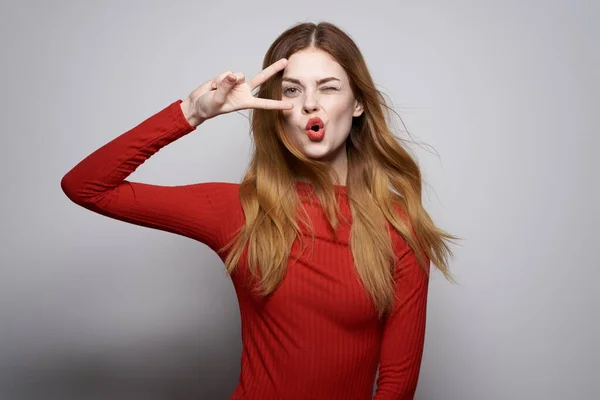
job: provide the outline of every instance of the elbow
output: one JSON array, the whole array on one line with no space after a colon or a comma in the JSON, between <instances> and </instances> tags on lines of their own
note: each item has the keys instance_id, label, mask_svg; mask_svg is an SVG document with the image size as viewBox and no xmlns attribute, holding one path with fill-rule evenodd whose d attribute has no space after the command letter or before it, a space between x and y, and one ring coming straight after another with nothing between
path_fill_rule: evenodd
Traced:
<instances>
[{"instance_id":1,"label":"elbow","mask_svg":"<svg viewBox=\"0 0 600 400\"><path fill-rule=\"evenodd\" d=\"M60 182L61 188L64 194L72 201L77 204L80 204L82 199L81 199L79 187L78 183L72 178L72 174L71 171L62 177Z\"/></svg>"},{"instance_id":2,"label":"elbow","mask_svg":"<svg viewBox=\"0 0 600 400\"><path fill-rule=\"evenodd\" d=\"M416 388L404 388L398 389L382 387L377 387L376 394L373 400L414 400Z\"/></svg>"},{"instance_id":3,"label":"elbow","mask_svg":"<svg viewBox=\"0 0 600 400\"><path fill-rule=\"evenodd\" d=\"M418 370L414 370L409 373L391 373L385 370L381 371L377 380L376 395L373 400L413 400L415 395L418 383Z\"/></svg>"},{"instance_id":4,"label":"elbow","mask_svg":"<svg viewBox=\"0 0 600 400\"><path fill-rule=\"evenodd\" d=\"M92 179L81 176L77 174L77 170L73 169L63 176L60 183L62 192L74 203L92 211L98 212L107 205L102 201L107 201L107 197L112 191L105 188L103 184L96 182Z\"/></svg>"},{"instance_id":5,"label":"elbow","mask_svg":"<svg viewBox=\"0 0 600 400\"><path fill-rule=\"evenodd\" d=\"M414 393L410 392L404 392L400 393L396 392L382 392L381 394L377 393L373 400L414 400Z\"/></svg>"},{"instance_id":6,"label":"elbow","mask_svg":"<svg viewBox=\"0 0 600 400\"><path fill-rule=\"evenodd\" d=\"M64 194L74 203L78 205L84 206L89 203L93 200L90 195L85 193L90 191L86 189L86 182L82 179L78 178L73 170L71 170L63 176L60 182L61 188Z\"/></svg>"}]
</instances>

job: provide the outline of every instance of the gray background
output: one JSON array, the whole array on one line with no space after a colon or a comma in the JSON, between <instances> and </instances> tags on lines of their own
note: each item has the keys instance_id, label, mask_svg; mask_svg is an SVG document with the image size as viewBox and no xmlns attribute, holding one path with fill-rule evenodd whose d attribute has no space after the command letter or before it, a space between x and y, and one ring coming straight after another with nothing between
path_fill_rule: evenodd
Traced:
<instances>
[{"instance_id":1,"label":"gray background","mask_svg":"<svg viewBox=\"0 0 600 400\"><path fill-rule=\"evenodd\" d=\"M59 188L62 176L86 155L228 68L252 76L260 71L263 55L276 36L296 22L326 20L337 24L356 40L378 85L389 97L415 139L435 148L415 147L427 181L425 205L440 226L464 238L451 265L461 285L451 285L437 272L431 280L426 343L417 399L471 400L596 399L599 391L599 214L597 109L600 90L598 38L599 5L597 1L382 1L322 3L310 0L295 3L257 0L252 2L152 1L103 1L3 2L1 7L2 169L0 316L0 399L129 399L226 399L238 382L240 349L239 313L234 292L217 256L202 244L183 237L131 225L94 214L71 203ZM250 156L249 123L242 112L208 121L193 133L164 148L129 178L147 183L178 184L208 181L239 182Z\"/></svg>"}]
</instances>

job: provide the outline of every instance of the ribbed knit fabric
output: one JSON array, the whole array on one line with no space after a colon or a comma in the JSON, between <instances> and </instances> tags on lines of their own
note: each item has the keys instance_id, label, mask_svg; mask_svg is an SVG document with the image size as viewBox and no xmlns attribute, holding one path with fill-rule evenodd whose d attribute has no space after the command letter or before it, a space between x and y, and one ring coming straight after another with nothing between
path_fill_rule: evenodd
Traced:
<instances>
[{"instance_id":1,"label":"ribbed knit fabric","mask_svg":"<svg viewBox=\"0 0 600 400\"><path fill-rule=\"evenodd\" d=\"M304 238L308 248L301 255L298 241L293 245L284 281L269 297L261 298L251 291L245 256L231 276L239 302L243 345L239 383L230 399L261 400L372 400L376 373L379 367L375 400L413 400L417 384L422 356L425 330L428 275L418 264L412 251L397 233L393 232L394 245L398 255L395 309L385 319L378 319L376 310L356 275L349 243L351 217L344 186L336 186L342 211L349 221L340 225L336 240L317 202L302 202L311 217L315 231L315 245L312 249L310 235ZM127 177L141 164L164 146L195 130L184 117L180 107L179 99L90 154L66 174L61 181L62 190L73 202L94 212L119 220L192 238L216 250L226 244L245 221L238 195L239 184L216 182L171 186L162 186L126 181ZM297 182L296 191L306 195L311 184Z\"/></svg>"}]
</instances>

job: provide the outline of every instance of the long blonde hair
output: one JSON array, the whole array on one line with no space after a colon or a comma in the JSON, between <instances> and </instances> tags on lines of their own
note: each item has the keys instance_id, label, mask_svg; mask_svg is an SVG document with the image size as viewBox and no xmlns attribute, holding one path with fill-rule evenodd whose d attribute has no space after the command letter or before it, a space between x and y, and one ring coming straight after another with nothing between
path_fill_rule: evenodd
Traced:
<instances>
[{"instance_id":1,"label":"long blonde hair","mask_svg":"<svg viewBox=\"0 0 600 400\"><path fill-rule=\"evenodd\" d=\"M388 222L396 229L413 250L418 261L428 274L429 259L449 280L453 281L448 265L448 259L452 254L447 242L457 238L436 227L423 207L421 200L422 185L420 168L386 123L384 109L389 109L382 95L375 87L362 55L353 40L340 29L330 22L299 24L283 32L268 49L263 61L263 69L282 58L288 58L296 52L309 47L320 49L330 54L347 72L352 90L356 99L362 102L364 110L361 116L354 118L346 144L348 159L347 195L352 217L350 244L357 273L381 317L392 309L394 302L394 272L397 259L394 253ZM302 243L301 224L313 228L294 186L300 176L310 180L327 219L335 233L340 213L334 186L339 183L328 165L322 161L306 158L285 135L282 111L257 109L251 111L251 126L255 150L239 189L239 195L246 221L231 242L218 251L222 253L231 248L225 260L226 271L231 275L246 249L248 266L254 277L258 279L257 292L266 296L276 289L284 277L292 243L298 238ZM282 71L260 86L256 97L280 100Z\"/></svg>"}]
</instances>

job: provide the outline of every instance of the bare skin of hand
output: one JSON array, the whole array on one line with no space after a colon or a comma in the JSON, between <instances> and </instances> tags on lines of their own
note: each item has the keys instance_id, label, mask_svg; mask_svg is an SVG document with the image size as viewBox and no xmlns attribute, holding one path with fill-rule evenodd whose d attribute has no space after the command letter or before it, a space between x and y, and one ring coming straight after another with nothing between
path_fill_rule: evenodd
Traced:
<instances>
[{"instance_id":1,"label":"bare skin of hand","mask_svg":"<svg viewBox=\"0 0 600 400\"><path fill-rule=\"evenodd\" d=\"M181 103L181 107L187 120L195 127L206 120L222 114L244 109L289 110L293 108L293 103L279 100L255 98L251 92L287 66L288 59L282 58L265 69L247 82L242 72L234 73L227 71L212 79L207 81L190 93L188 97Z\"/></svg>"}]
</instances>

